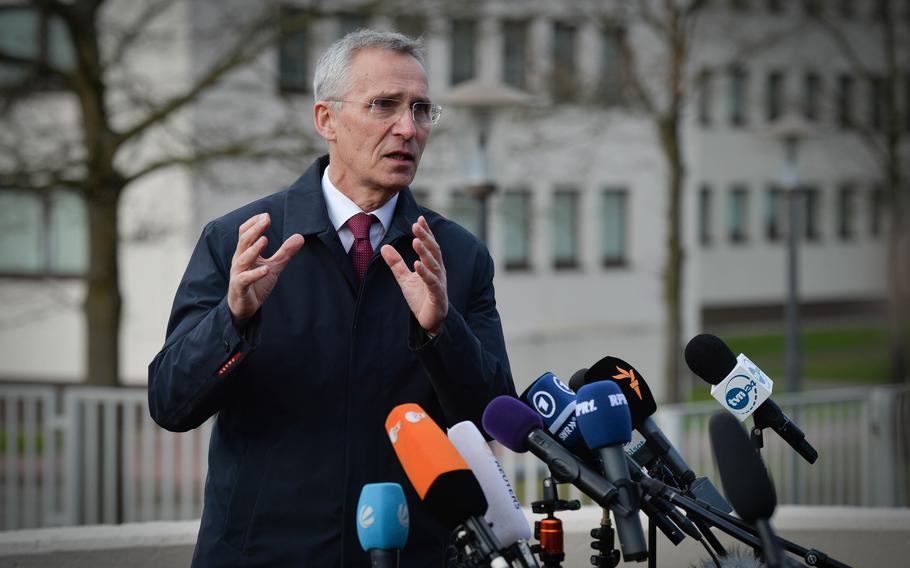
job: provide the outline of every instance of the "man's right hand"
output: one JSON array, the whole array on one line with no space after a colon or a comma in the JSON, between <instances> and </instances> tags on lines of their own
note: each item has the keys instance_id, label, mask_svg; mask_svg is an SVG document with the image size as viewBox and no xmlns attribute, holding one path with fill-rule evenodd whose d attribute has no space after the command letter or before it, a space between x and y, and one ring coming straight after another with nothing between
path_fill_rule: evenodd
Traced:
<instances>
[{"instance_id":1,"label":"man's right hand","mask_svg":"<svg viewBox=\"0 0 910 568\"><path fill-rule=\"evenodd\" d=\"M304 237L299 234L292 234L269 259L261 257L261 253L267 245L267 239L263 234L270 225L270 217L268 213L262 213L249 219L240 226L238 243L232 259L228 295L228 305L235 326L240 330L246 323L260 308L272 291L280 274L294 255L300 250L304 243Z\"/></svg>"}]
</instances>

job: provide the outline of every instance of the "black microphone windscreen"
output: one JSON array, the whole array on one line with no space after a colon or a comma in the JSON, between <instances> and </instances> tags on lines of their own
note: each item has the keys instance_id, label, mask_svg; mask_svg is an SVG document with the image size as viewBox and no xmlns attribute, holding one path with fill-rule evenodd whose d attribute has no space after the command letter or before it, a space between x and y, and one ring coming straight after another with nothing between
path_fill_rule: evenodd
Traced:
<instances>
[{"instance_id":1,"label":"black microphone windscreen","mask_svg":"<svg viewBox=\"0 0 910 568\"><path fill-rule=\"evenodd\" d=\"M691 371L706 382L715 385L724 380L737 363L736 355L730 349L723 340L712 334L701 334L692 338L686 346L684 354L686 362Z\"/></svg>"},{"instance_id":2,"label":"black microphone windscreen","mask_svg":"<svg viewBox=\"0 0 910 568\"><path fill-rule=\"evenodd\" d=\"M603 380L611 380L619 386L628 403L631 416L632 427L637 429L639 425L656 411L656 403L648 385L639 372L627 362L615 357L608 356L595 363L585 374L583 383L587 384Z\"/></svg>"},{"instance_id":3,"label":"black microphone windscreen","mask_svg":"<svg viewBox=\"0 0 910 568\"><path fill-rule=\"evenodd\" d=\"M776 495L774 487L763 462L738 419L726 411L718 411L711 416L709 424L710 439L725 495L739 516L748 523L753 523L758 519L770 519L776 507Z\"/></svg>"},{"instance_id":4,"label":"black microphone windscreen","mask_svg":"<svg viewBox=\"0 0 910 568\"><path fill-rule=\"evenodd\" d=\"M475 476L471 470L453 470L444 473L435 479L422 500L429 510L450 530L463 523L471 516L484 516L489 505Z\"/></svg>"},{"instance_id":5,"label":"black microphone windscreen","mask_svg":"<svg viewBox=\"0 0 910 568\"><path fill-rule=\"evenodd\" d=\"M577 393L580 388L585 385L585 376L589 368L582 368L577 371L573 373L569 380L568 384L569 388Z\"/></svg>"}]
</instances>

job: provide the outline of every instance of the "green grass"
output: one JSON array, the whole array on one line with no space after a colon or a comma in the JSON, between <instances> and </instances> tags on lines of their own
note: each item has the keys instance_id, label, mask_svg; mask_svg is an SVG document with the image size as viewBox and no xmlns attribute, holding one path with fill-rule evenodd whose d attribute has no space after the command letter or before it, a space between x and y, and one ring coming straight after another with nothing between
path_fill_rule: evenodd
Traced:
<instances>
[{"instance_id":1,"label":"green grass","mask_svg":"<svg viewBox=\"0 0 910 568\"><path fill-rule=\"evenodd\" d=\"M838 386L881 384L889 382L888 337L886 329L869 325L849 326L841 324L835 326L806 326L801 333L803 388L808 390ZM722 334L724 340L736 354L744 353L775 381L775 392L786 392L785 360L785 337L782 328L780 332L740 333ZM693 400L704 400L710 398L710 394L703 389L694 389Z\"/></svg>"}]
</instances>

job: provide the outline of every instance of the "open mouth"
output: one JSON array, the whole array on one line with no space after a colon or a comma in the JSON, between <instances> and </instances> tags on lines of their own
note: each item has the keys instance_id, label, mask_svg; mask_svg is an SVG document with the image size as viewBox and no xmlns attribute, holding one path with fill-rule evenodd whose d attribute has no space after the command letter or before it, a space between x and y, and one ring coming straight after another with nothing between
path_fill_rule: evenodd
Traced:
<instances>
[{"instance_id":1,"label":"open mouth","mask_svg":"<svg viewBox=\"0 0 910 568\"><path fill-rule=\"evenodd\" d=\"M405 162L414 162L414 156L407 152L391 152L393 153L386 154L385 157L398 161Z\"/></svg>"}]
</instances>

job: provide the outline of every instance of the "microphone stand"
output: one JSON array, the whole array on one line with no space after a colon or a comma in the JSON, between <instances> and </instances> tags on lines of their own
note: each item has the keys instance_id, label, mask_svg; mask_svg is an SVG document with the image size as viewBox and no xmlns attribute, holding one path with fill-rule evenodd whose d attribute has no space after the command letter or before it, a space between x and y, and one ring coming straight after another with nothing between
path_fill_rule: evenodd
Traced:
<instances>
[{"instance_id":1,"label":"microphone stand","mask_svg":"<svg viewBox=\"0 0 910 568\"><path fill-rule=\"evenodd\" d=\"M532 511L537 514L543 514L547 517L534 523L534 536L539 542L531 546L532 552L539 555L543 568L561 568L561 562L565 559L563 526L561 520L555 517L555 511L579 510L580 506L579 500L566 501L558 498L557 482L551 477L547 477L542 480L543 499L531 503Z\"/></svg>"},{"instance_id":2,"label":"microphone stand","mask_svg":"<svg viewBox=\"0 0 910 568\"><path fill-rule=\"evenodd\" d=\"M687 512L698 517L701 523L710 524L757 551L763 549L761 540L756 534L756 529L739 519L717 510L709 504L696 501L678 493L667 485L657 480L645 478L640 482L645 491L652 495L659 496L678 506ZM808 549L791 541L778 537L778 539L785 550L802 558L808 566L816 566L822 568L851 568L850 566L830 557L823 552L816 549Z\"/></svg>"}]
</instances>

